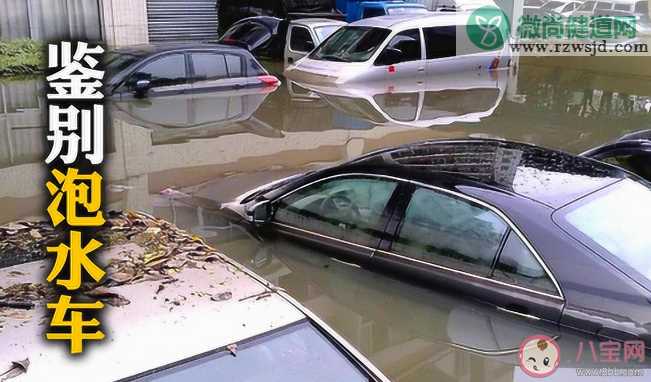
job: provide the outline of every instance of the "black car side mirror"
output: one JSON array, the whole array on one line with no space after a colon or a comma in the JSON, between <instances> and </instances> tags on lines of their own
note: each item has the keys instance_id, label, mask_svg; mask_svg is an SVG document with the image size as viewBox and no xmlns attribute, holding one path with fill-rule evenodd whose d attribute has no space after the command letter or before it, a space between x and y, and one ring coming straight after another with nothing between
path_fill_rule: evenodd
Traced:
<instances>
[{"instance_id":1,"label":"black car side mirror","mask_svg":"<svg viewBox=\"0 0 651 382\"><path fill-rule=\"evenodd\" d=\"M145 79L141 79L141 80L136 81L134 88L134 92L136 96L143 97L147 94L151 87L151 81Z\"/></svg>"},{"instance_id":2,"label":"black car side mirror","mask_svg":"<svg viewBox=\"0 0 651 382\"><path fill-rule=\"evenodd\" d=\"M310 52L315 49L315 45L313 41L309 40L311 41L306 41L304 47L306 52Z\"/></svg>"},{"instance_id":3,"label":"black car side mirror","mask_svg":"<svg viewBox=\"0 0 651 382\"><path fill-rule=\"evenodd\" d=\"M264 200L252 206L247 212L249 216L251 221L256 225L263 225L267 223L271 220L272 214L272 210L270 201Z\"/></svg>"},{"instance_id":4,"label":"black car side mirror","mask_svg":"<svg viewBox=\"0 0 651 382\"><path fill-rule=\"evenodd\" d=\"M384 66L388 65L392 65L401 62L404 56L404 54L402 50L395 48L386 48L378 58L376 61L376 65Z\"/></svg>"}]
</instances>

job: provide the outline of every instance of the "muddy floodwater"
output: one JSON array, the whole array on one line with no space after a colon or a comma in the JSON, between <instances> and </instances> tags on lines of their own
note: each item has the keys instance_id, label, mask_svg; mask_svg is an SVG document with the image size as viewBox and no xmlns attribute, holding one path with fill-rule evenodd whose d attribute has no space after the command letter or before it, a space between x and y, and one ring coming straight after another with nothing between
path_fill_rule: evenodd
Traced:
<instances>
[{"instance_id":1,"label":"muddy floodwater","mask_svg":"<svg viewBox=\"0 0 651 382\"><path fill-rule=\"evenodd\" d=\"M588 354L580 365L575 362L580 342L595 340L548 324L517 318L447 292L410 284L333 260L325 253L282 239L262 241L211 209L257 186L293 174L338 163L380 148L427 139L485 137L516 140L577 153L613 140L629 132L651 128L651 71L638 61L594 59L579 60L528 59L512 72L480 73L429 79L423 83L375 84L357 92L319 94L286 80L278 89L237 90L126 101L111 101L104 174L108 184L105 199L110 209L143 211L166 219L201 236L227 254L285 290L318 315L352 343L394 381L516 381L531 380L518 367L518 346L529 335L544 334L558 339L562 354L561 370L547 380L562 381L577 379L576 366L594 367ZM47 197L44 181L45 107L41 79L0 80L0 224L42 215ZM205 201L196 205L178 201L187 194ZM277 64L266 63L272 73L281 71ZM620 380L646 380L651 374L647 365L648 376Z\"/></svg>"}]
</instances>

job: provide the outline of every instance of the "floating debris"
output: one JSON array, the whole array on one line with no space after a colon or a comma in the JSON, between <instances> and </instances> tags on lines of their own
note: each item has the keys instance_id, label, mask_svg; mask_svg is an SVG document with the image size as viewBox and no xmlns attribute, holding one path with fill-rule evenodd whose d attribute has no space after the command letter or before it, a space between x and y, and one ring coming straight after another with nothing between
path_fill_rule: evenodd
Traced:
<instances>
[{"instance_id":1,"label":"floating debris","mask_svg":"<svg viewBox=\"0 0 651 382\"><path fill-rule=\"evenodd\" d=\"M252 295L239 299L239 302L245 301L251 299L255 299L256 301L272 296L272 292L268 291L265 291L260 293Z\"/></svg>"},{"instance_id":2,"label":"floating debris","mask_svg":"<svg viewBox=\"0 0 651 382\"><path fill-rule=\"evenodd\" d=\"M47 254L45 250L46 247L62 240L63 236L62 232L54 229L49 222L22 221L0 226L0 268L7 267L31 261L40 260L46 258Z\"/></svg>"},{"instance_id":3,"label":"floating debris","mask_svg":"<svg viewBox=\"0 0 651 382\"><path fill-rule=\"evenodd\" d=\"M172 188L167 188L159 192L160 195L165 196L171 199L183 199L191 197L191 195L182 192L174 189Z\"/></svg>"},{"instance_id":4,"label":"floating debris","mask_svg":"<svg viewBox=\"0 0 651 382\"><path fill-rule=\"evenodd\" d=\"M106 225L96 232L98 240L104 243L103 252L118 247L106 260L106 277L98 284L84 284L81 293L87 297L100 300L112 306L122 306L130 304L129 300L110 288L150 281L160 282L155 294L159 294L166 286L179 280L174 276L185 269L202 269L206 263L227 262L225 258L213 248L209 246L199 237L189 234L166 221L146 214L127 211L127 212L108 212ZM0 240L7 239L0 243L0 268L16 262L20 264L30 261L42 259L46 256L45 247L60 239L58 233L46 222L25 222L21 221L0 227ZM0 316L21 315L37 306L53 300L56 296L54 288L48 284L18 283L5 288L0 288ZM225 292L217 295L205 294L215 301L225 301L232 298L232 292ZM8 261L4 258L7 254L6 249L11 248L10 252L20 247L24 249L24 253ZM188 299L180 295L177 299L165 300L173 306L179 306ZM25 276L21 271L11 271L8 276Z\"/></svg>"},{"instance_id":5,"label":"floating debris","mask_svg":"<svg viewBox=\"0 0 651 382\"><path fill-rule=\"evenodd\" d=\"M21 361L13 361L11 364L10 369L0 375L0 382L6 381L13 378L26 373L29 367L30 363L29 359L25 359Z\"/></svg>"},{"instance_id":6,"label":"floating debris","mask_svg":"<svg viewBox=\"0 0 651 382\"><path fill-rule=\"evenodd\" d=\"M111 213L106 226L99 234L104 239L108 247L117 243L126 243L130 242L136 244L141 250L121 253L117 259L113 259L107 267L107 277L105 285L112 286L155 280L167 283L176 281L173 275L187 268L201 268L197 263L206 262L224 261L220 254L198 237L189 234L164 220L155 218L143 213L128 212L124 213Z\"/></svg>"},{"instance_id":7,"label":"floating debris","mask_svg":"<svg viewBox=\"0 0 651 382\"><path fill-rule=\"evenodd\" d=\"M232 356L236 357L237 355L237 351L238 347L237 344L231 344L226 347L226 348L231 354Z\"/></svg>"},{"instance_id":8,"label":"floating debris","mask_svg":"<svg viewBox=\"0 0 651 382\"><path fill-rule=\"evenodd\" d=\"M226 301L231 299L232 297L232 292L228 291L221 293L211 296L211 300L219 302L222 301Z\"/></svg>"},{"instance_id":9,"label":"floating debris","mask_svg":"<svg viewBox=\"0 0 651 382\"><path fill-rule=\"evenodd\" d=\"M83 293L89 297L93 297L109 305L117 307L126 305L130 304L130 300L127 299L121 295L110 290L110 289L103 287L97 287Z\"/></svg>"},{"instance_id":10,"label":"floating debris","mask_svg":"<svg viewBox=\"0 0 651 382\"><path fill-rule=\"evenodd\" d=\"M0 288L0 306L18 309L23 309L27 310L32 309L38 304L53 298L56 295L54 289L46 284L26 283L18 283L5 288Z\"/></svg>"}]
</instances>

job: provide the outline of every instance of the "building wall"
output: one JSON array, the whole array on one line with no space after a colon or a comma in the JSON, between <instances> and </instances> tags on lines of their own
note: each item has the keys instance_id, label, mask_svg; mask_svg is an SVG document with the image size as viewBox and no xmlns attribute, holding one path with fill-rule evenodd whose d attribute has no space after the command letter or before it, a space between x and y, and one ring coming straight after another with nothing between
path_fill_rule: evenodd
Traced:
<instances>
[{"instance_id":1,"label":"building wall","mask_svg":"<svg viewBox=\"0 0 651 382\"><path fill-rule=\"evenodd\" d=\"M7 40L22 38L29 38L42 41L70 39L82 39L92 41L101 40L100 13L99 0L1 0L0 5L0 38Z\"/></svg>"},{"instance_id":2,"label":"building wall","mask_svg":"<svg viewBox=\"0 0 651 382\"><path fill-rule=\"evenodd\" d=\"M76 39L91 41L103 40L111 47L148 43L147 11L146 0L0 0L0 39L7 40L26 38L43 41Z\"/></svg>"},{"instance_id":3,"label":"building wall","mask_svg":"<svg viewBox=\"0 0 651 382\"><path fill-rule=\"evenodd\" d=\"M146 0L101 0L101 7L104 41L111 47L119 47L128 45L149 43L147 23L147 13Z\"/></svg>"}]
</instances>

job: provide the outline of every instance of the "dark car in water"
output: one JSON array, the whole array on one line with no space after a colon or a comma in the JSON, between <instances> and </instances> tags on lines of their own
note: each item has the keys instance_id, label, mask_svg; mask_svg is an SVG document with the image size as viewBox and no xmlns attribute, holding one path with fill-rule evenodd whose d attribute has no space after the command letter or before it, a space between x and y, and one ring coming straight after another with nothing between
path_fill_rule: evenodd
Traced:
<instances>
[{"instance_id":1,"label":"dark car in water","mask_svg":"<svg viewBox=\"0 0 651 382\"><path fill-rule=\"evenodd\" d=\"M628 134L620 138L615 142L600 146L587 151L581 155L613 164L626 169L645 178L646 180L651 181L651 130L643 130Z\"/></svg>"},{"instance_id":2,"label":"dark car in water","mask_svg":"<svg viewBox=\"0 0 651 382\"><path fill-rule=\"evenodd\" d=\"M620 168L592 159L521 143L482 139L422 142L378 151L341 165L293 177L249 192L226 206L250 221L263 236L279 234L325 249L328 254L342 261L386 272L392 275L481 300L509 313L534 320L541 320L615 339L643 338L651 346L651 239L648 233L648 220L651 215L651 186L641 178Z\"/></svg>"},{"instance_id":3,"label":"dark car in water","mask_svg":"<svg viewBox=\"0 0 651 382\"><path fill-rule=\"evenodd\" d=\"M221 44L239 46L251 52L254 56L267 59L282 59L284 51L286 37L290 21L274 17L261 16L259 17L252 17L241 20L235 23L222 35L218 41Z\"/></svg>"},{"instance_id":4,"label":"dark car in water","mask_svg":"<svg viewBox=\"0 0 651 382\"><path fill-rule=\"evenodd\" d=\"M124 98L184 94L220 90L228 90L254 87L277 86L280 80L270 75L246 49L226 45L194 43L188 44L140 45L114 50L108 53L106 59L106 69L108 76L106 87L106 93L115 98Z\"/></svg>"},{"instance_id":5,"label":"dark car in water","mask_svg":"<svg viewBox=\"0 0 651 382\"><path fill-rule=\"evenodd\" d=\"M237 22L245 18L257 16L270 16L285 19L289 18L312 17L323 17L343 19L345 16L336 10L334 1L330 0L222 0L218 1L219 27L221 34Z\"/></svg>"}]
</instances>

